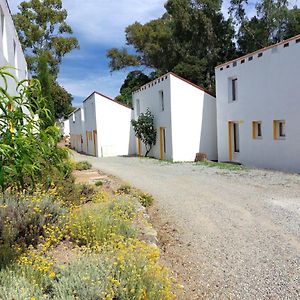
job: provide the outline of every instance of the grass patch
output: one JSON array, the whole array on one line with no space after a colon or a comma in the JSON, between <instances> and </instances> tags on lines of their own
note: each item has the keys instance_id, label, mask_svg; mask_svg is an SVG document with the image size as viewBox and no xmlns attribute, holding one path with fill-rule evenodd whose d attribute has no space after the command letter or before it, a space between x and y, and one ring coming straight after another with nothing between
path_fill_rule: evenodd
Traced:
<instances>
[{"instance_id":1,"label":"grass patch","mask_svg":"<svg viewBox=\"0 0 300 300\"><path fill-rule=\"evenodd\" d=\"M139 190L132 187L128 184L122 184L115 192L115 194L120 195L130 195L135 198L145 207L149 207L153 204L154 200L153 196L151 194L145 193Z\"/></svg>"},{"instance_id":2,"label":"grass patch","mask_svg":"<svg viewBox=\"0 0 300 300\"><path fill-rule=\"evenodd\" d=\"M219 162L206 161L202 162L198 162L195 164L208 167L212 167L216 168L229 170L234 171L246 171L249 169L244 166L236 164L231 163Z\"/></svg>"},{"instance_id":3,"label":"grass patch","mask_svg":"<svg viewBox=\"0 0 300 300\"><path fill-rule=\"evenodd\" d=\"M87 161L79 161L81 162L76 162L75 165L75 169L80 171L87 170L88 170L92 168L92 165Z\"/></svg>"}]
</instances>

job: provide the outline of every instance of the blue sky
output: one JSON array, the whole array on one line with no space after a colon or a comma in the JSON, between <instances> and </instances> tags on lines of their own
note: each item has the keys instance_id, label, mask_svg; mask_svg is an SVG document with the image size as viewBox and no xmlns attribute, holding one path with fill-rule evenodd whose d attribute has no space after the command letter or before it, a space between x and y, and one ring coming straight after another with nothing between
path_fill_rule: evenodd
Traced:
<instances>
[{"instance_id":1,"label":"blue sky","mask_svg":"<svg viewBox=\"0 0 300 300\"><path fill-rule=\"evenodd\" d=\"M113 47L120 47L124 45L125 41L125 36L124 31L126 27L136 21L143 23L159 17L163 14L165 0L144 0L146 1L135 0L64 0L63 3L68 12L68 22L72 27L75 35L79 41L81 49L75 50L64 57L61 68L58 80L74 97L73 106L80 106L82 100L94 91L98 91L107 95L113 98L118 95L120 88L129 70L110 73L106 56L106 50ZM17 7L21 0L8 0L11 9L13 13L17 12ZM229 0L225 1L223 9L226 13Z\"/></svg>"}]
</instances>

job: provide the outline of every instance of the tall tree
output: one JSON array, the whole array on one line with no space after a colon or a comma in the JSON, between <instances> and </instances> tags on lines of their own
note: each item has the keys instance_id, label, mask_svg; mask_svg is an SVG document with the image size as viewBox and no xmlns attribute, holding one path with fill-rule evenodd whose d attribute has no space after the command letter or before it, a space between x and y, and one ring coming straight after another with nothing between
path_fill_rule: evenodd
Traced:
<instances>
[{"instance_id":1,"label":"tall tree","mask_svg":"<svg viewBox=\"0 0 300 300\"><path fill-rule=\"evenodd\" d=\"M78 49L79 45L77 39L72 36L73 32L71 27L66 23L67 12L62 6L62 0L30 0L21 2L19 6L19 12L14 15L14 20L21 44L25 52L28 66L34 77L37 77L41 82L43 95L47 99L49 108L55 118L59 118L65 116L69 113L71 108L72 96L62 87L58 83L56 79L59 72L59 68L63 57L74 49Z\"/></svg>"},{"instance_id":2,"label":"tall tree","mask_svg":"<svg viewBox=\"0 0 300 300\"><path fill-rule=\"evenodd\" d=\"M45 52L43 54L39 56L39 58L37 66L37 78L39 81L41 85L41 92L46 101L45 100L46 107L49 112L49 116L44 114L43 114L39 116L43 121L44 126L46 127L54 125L54 103L52 97L51 91L51 87L53 80L52 76L50 74L48 66L48 58Z\"/></svg>"},{"instance_id":3,"label":"tall tree","mask_svg":"<svg viewBox=\"0 0 300 300\"><path fill-rule=\"evenodd\" d=\"M146 75L141 71L137 70L129 72L120 90L120 94L121 95L117 96L115 100L122 102L130 106L132 106L132 93L136 90L141 86L147 83L152 80L152 79L151 75L150 77Z\"/></svg>"},{"instance_id":4,"label":"tall tree","mask_svg":"<svg viewBox=\"0 0 300 300\"><path fill-rule=\"evenodd\" d=\"M51 97L53 101L54 109L54 115L56 119L67 118L70 113L74 110L72 106L72 102L73 98L71 94L65 90L65 88L61 86L56 82L58 81L53 81L51 87Z\"/></svg>"},{"instance_id":5,"label":"tall tree","mask_svg":"<svg viewBox=\"0 0 300 300\"><path fill-rule=\"evenodd\" d=\"M210 91L214 92L214 67L219 63L232 58L235 54L235 49L233 41L234 30L230 20L225 20L221 12L221 1L217 0L210 1L206 0L168 0L165 6L167 12L160 18L149 22L143 25L137 22L131 25L126 28L126 38L127 44L133 46L137 54L130 54L123 48L119 50L114 48L108 51L108 57L110 60L110 69L114 71L134 65L142 65L154 69L157 75L167 72L173 71L197 84L201 84Z\"/></svg>"},{"instance_id":6,"label":"tall tree","mask_svg":"<svg viewBox=\"0 0 300 300\"><path fill-rule=\"evenodd\" d=\"M37 67L38 58L41 52L47 52L49 65L51 70L51 73L55 79L59 71L59 65L64 55L79 47L78 41L75 37L71 36L73 32L71 27L66 23L67 11L62 8L62 0L31 0L21 2L19 6L19 12L14 15L14 20L21 44L25 51L29 69L35 74Z\"/></svg>"},{"instance_id":7,"label":"tall tree","mask_svg":"<svg viewBox=\"0 0 300 300\"><path fill-rule=\"evenodd\" d=\"M286 38L291 37L300 33L299 19L300 17L299 9L296 7L289 9L289 4L287 0L259 0L256 4L256 15L249 19L247 15L248 0L231 0L231 5L229 11L237 28L237 42L239 55L242 55L283 40Z\"/></svg>"}]
</instances>

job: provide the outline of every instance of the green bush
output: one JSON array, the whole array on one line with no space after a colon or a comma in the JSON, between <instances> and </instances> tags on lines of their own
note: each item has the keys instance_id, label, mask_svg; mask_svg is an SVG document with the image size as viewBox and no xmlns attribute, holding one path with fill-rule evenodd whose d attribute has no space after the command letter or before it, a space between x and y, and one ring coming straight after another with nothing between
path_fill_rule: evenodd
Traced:
<instances>
[{"instance_id":1,"label":"green bush","mask_svg":"<svg viewBox=\"0 0 300 300\"><path fill-rule=\"evenodd\" d=\"M139 201L143 206L147 208L149 207L153 204L154 200L153 196L150 194L144 193L139 191L137 192L136 192L135 196L137 197Z\"/></svg>"},{"instance_id":2,"label":"green bush","mask_svg":"<svg viewBox=\"0 0 300 300\"><path fill-rule=\"evenodd\" d=\"M88 170L92 168L92 165L87 161L79 161L81 162L77 162L75 165L75 169L80 171L84 170Z\"/></svg>"},{"instance_id":3,"label":"green bush","mask_svg":"<svg viewBox=\"0 0 300 300\"><path fill-rule=\"evenodd\" d=\"M102 186L103 184L104 183L100 180L97 180L95 183L96 186Z\"/></svg>"},{"instance_id":4,"label":"green bush","mask_svg":"<svg viewBox=\"0 0 300 300\"><path fill-rule=\"evenodd\" d=\"M133 189L132 189L131 185L126 183L127 184L123 184L117 189L116 193L119 194L131 194Z\"/></svg>"},{"instance_id":5,"label":"green bush","mask_svg":"<svg viewBox=\"0 0 300 300\"><path fill-rule=\"evenodd\" d=\"M4 83L0 91L0 187L3 192L9 189L15 189L22 191L27 188L34 187L39 183L43 182L45 178L49 177L53 169L58 169L64 176L64 172L68 172L64 164L69 152L65 149L57 147L60 134L60 129L56 126L51 126L44 129L45 122L52 117L47 107L46 99L42 95L40 82L35 79L18 82L15 77L10 74L7 67L2 67L0 70L0 78ZM9 95L7 81L16 81L18 96ZM38 118L35 116L43 116Z\"/></svg>"}]
</instances>

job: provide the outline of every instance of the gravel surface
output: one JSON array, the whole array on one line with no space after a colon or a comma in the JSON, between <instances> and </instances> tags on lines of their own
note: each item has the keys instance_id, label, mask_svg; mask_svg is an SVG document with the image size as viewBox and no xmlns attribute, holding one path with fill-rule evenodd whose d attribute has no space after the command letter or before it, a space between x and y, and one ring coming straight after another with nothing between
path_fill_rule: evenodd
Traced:
<instances>
[{"instance_id":1,"label":"gravel surface","mask_svg":"<svg viewBox=\"0 0 300 300\"><path fill-rule=\"evenodd\" d=\"M136 187L152 194L156 200L156 205L166 222L173 224L180 237L177 245L180 252L178 265L186 270L186 285L189 290L184 299L300 299L300 175L261 170L233 171L207 167L191 163L174 164L148 159L121 157L99 159L75 154L76 160L88 160L95 167L129 182Z\"/></svg>"}]
</instances>

